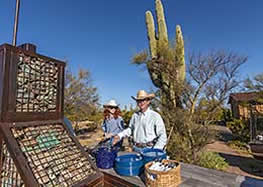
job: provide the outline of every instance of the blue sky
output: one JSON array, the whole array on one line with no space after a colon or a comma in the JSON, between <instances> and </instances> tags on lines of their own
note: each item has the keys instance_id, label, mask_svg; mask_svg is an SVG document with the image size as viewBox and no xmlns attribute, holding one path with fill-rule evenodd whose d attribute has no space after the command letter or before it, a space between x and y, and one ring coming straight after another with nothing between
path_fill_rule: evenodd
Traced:
<instances>
[{"instance_id":1,"label":"blue sky","mask_svg":"<svg viewBox=\"0 0 263 187\"><path fill-rule=\"evenodd\" d=\"M69 62L68 68L75 72L80 68L87 68L92 74L93 84L98 88L101 104L110 99L115 99L122 105L135 104L130 95L136 95L137 90L142 89L148 90L153 87L146 71L142 71L137 67L130 64L131 58L135 53L148 48L148 43L145 24L145 11L150 10L154 13L154 0L116 0L112 1L106 0L47 0L43 1L29 0L21 0L21 6L17 45L28 42L38 45L38 53ZM221 49L230 50L249 57L247 64L242 67L241 72L242 77L252 76L262 72L263 48L263 0L257 0L248 1L240 0L162 0L164 6L168 30L169 38L173 39L175 35L175 25L180 24L183 32L187 53L191 51L200 51L204 52L214 49ZM13 28L15 7L15 0L0 0L0 43L12 43Z\"/></svg>"}]
</instances>

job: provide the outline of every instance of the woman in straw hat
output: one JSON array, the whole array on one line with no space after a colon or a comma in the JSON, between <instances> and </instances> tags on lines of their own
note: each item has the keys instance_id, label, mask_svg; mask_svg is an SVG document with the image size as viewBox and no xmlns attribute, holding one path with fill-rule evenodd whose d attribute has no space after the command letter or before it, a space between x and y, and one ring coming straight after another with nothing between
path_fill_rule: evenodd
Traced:
<instances>
[{"instance_id":1,"label":"woman in straw hat","mask_svg":"<svg viewBox=\"0 0 263 187\"><path fill-rule=\"evenodd\" d=\"M102 128L105 134L106 139L110 138L115 135L121 132L124 128L124 122L121 116L121 112L119 106L116 102L115 100L110 100L110 101L103 105L104 109L104 122L103 120Z\"/></svg>"},{"instance_id":2,"label":"woman in straw hat","mask_svg":"<svg viewBox=\"0 0 263 187\"><path fill-rule=\"evenodd\" d=\"M117 143L121 138L128 136L128 137L132 135L134 143L134 148L133 146L134 151L140 152L147 148L152 148L163 149L165 146L167 141L167 137L164 123L162 117L156 112L150 109L149 107L151 100L156 96L153 94L149 94L143 90L139 90L137 93L137 97L131 96L136 101L139 111L134 113L131 118L128 128L114 136L113 144Z\"/></svg>"}]
</instances>

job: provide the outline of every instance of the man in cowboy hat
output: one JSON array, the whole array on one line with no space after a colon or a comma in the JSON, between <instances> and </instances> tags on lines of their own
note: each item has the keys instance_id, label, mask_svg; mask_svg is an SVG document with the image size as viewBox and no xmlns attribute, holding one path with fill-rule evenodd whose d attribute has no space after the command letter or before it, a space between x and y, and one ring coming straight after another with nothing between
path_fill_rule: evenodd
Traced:
<instances>
[{"instance_id":1,"label":"man in cowboy hat","mask_svg":"<svg viewBox=\"0 0 263 187\"><path fill-rule=\"evenodd\" d=\"M163 149L167 142L167 137L164 123L160 115L156 112L150 109L149 107L151 100L156 96L153 94L149 94L143 90L139 90L137 93L137 97L131 97L136 101L138 108L139 106L139 111L134 113L131 118L128 128L119 133L114 137L113 144L117 143L117 142L124 137L130 136L132 135L134 143L134 151L141 152L145 148L154 148Z\"/></svg>"}]
</instances>

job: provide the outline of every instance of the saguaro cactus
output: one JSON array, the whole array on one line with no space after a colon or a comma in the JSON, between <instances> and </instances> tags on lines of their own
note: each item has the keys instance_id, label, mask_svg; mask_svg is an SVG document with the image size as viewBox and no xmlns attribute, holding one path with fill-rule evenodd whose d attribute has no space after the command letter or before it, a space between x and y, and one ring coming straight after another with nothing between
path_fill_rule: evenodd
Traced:
<instances>
[{"instance_id":1,"label":"saguaro cactus","mask_svg":"<svg viewBox=\"0 0 263 187\"><path fill-rule=\"evenodd\" d=\"M180 25L176 25L176 45L175 43L176 48L172 49L169 45L166 23L163 6L161 0L155 0L156 11L157 21L158 35L155 30L155 26L153 17L151 12L149 11L146 12L146 22L147 32L149 43L149 47L151 56L151 60L147 62L148 71L152 80L153 84L157 87L164 93L169 96L172 101L176 104L176 95L174 87L174 79L173 80L169 78L171 72L167 71L163 71L164 69L175 70L176 76L176 81L179 85L184 81L185 77L185 71L184 48L184 43ZM162 67L162 69L159 68Z\"/></svg>"}]
</instances>

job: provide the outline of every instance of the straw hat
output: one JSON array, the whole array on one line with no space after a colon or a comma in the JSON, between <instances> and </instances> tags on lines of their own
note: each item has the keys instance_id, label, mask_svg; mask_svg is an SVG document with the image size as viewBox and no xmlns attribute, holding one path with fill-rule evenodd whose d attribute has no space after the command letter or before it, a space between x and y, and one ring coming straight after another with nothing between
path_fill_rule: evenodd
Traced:
<instances>
[{"instance_id":1,"label":"straw hat","mask_svg":"<svg viewBox=\"0 0 263 187\"><path fill-rule=\"evenodd\" d=\"M103 105L103 107L110 107L108 106L115 107L119 107L119 106L116 102L115 100L110 100L109 102Z\"/></svg>"},{"instance_id":2,"label":"straw hat","mask_svg":"<svg viewBox=\"0 0 263 187\"><path fill-rule=\"evenodd\" d=\"M155 94L151 93L152 94L148 94L146 91L142 90L139 90L137 93L137 97L131 96L134 100L140 100L149 99L153 99L155 96Z\"/></svg>"}]
</instances>

